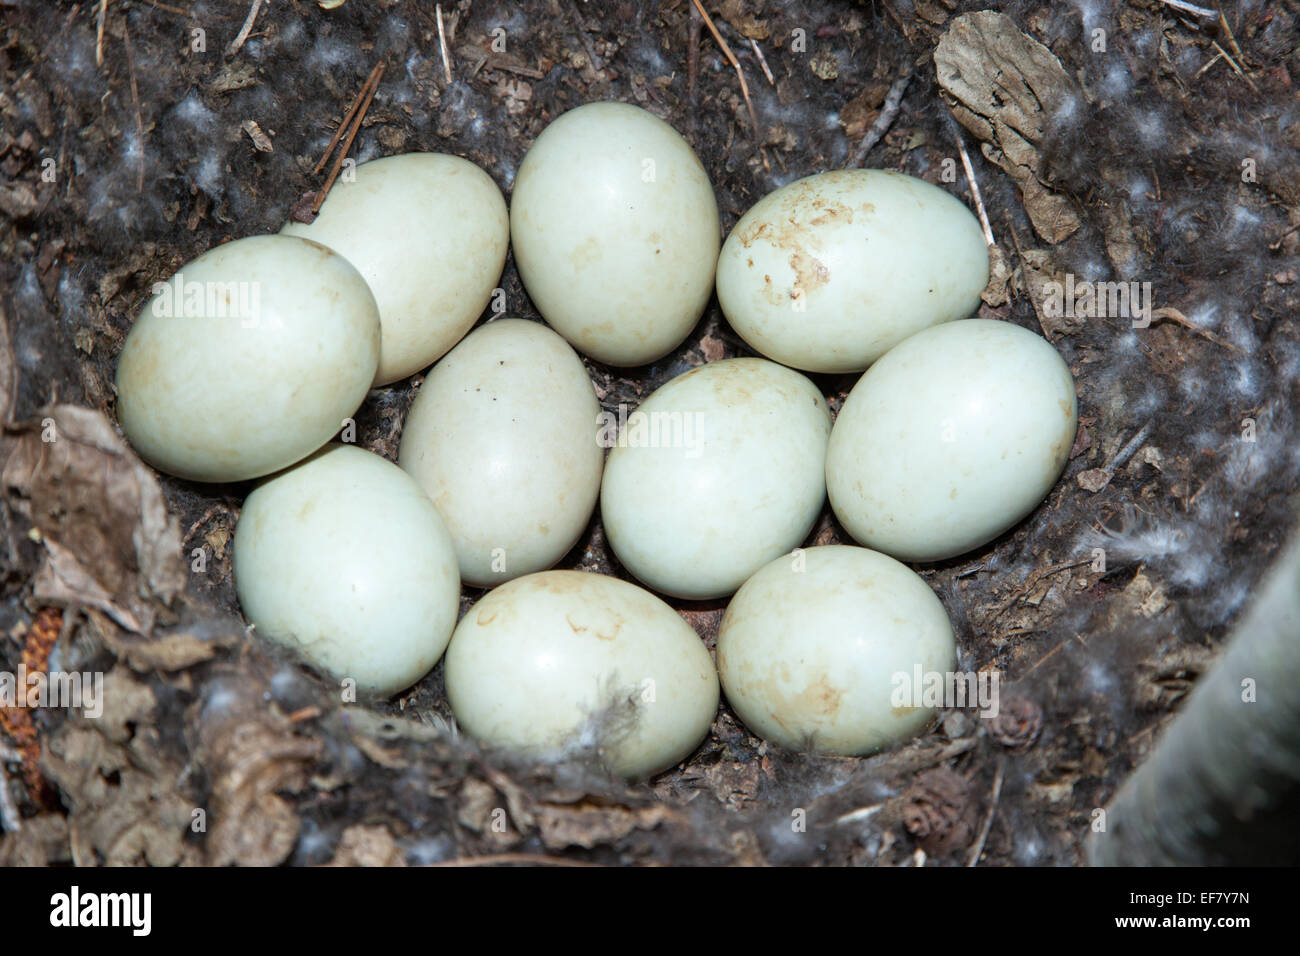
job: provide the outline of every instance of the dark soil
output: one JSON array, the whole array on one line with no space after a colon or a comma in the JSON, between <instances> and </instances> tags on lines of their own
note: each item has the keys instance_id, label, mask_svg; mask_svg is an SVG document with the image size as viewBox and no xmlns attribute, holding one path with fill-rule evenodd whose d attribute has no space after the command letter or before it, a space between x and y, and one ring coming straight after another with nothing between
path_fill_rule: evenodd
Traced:
<instances>
[{"instance_id":1,"label":"dark soil","mask_svg":"<svg viewBox=\"0 0 1300 956\"><path fill-rule=\"evenodd\" d=\"M399 700L343 707L327 682L243 635L227 548L246 486L210 487L159 476L167 510L179 521L185 555L202 548L206 561L150 634L135 634L97 609L66 601L56 650L64 668L109 670L109 708L101 722L41 711L25 739L11 714L0 741L23 753L42 745L38 772L8 775L23 828L0 839L2 862L451 862L494 853L505 863L548 856L607 863L1076 864L1091 823L1208 665L1294 521L1300 458L1300 91L1300 2L1225 4L1225 23L1179 13L1154 0L997 5L1060 60L1071 87L1045 116L1034 178L1080 219L1070 236L1045 238L1021 188L942 96L932 53L956 16L984 6L952 0L713 2L705 5L743 66L758 120L757 136L734 72L686 0L659 3L459 0L442 6L455 81L445 82L433 3L350 1L329 12L310 0L280 0L263 9L241 49L227 54L249 8L245 3L110 2L97 43L98 2L0 2L0 308L18 376L11 437L63 402L114 415L113 370L121 342L154 283L221 241L278 230L301 197L322 184L310 171L374 63L389 67L351 152L359 160L411 150L454 152L482 165L508 195L519 163L535 136L561 111L602 98L636 103L668 120L691 141L714 181L724 229L776 185L848 162L900 74L913 74L897 117L865 162L934 181L974 205L955 139L966 144L1007 272L980 312L1042 332L1068 361L1079 385L1081 428L1069 468L1046 502L1016 529L974 555L919 570L946 603L959 637L961 669L999 669L1008 714L995 723L958 710L909 747L868 759L817 758L767 748L722 707L710 737L683 766L632 787L606 779L592 763L539 767L486 759L452 731L439 668ZM33 651L34 584L46 551L8 486L0 671ZM635 404L670 377L702 362L748 353L713 303L690 339L659 364L630 371L588 363L603 405ZM1154 308L1178 310L1138 329L1127 318L1059 319L1040 308L1041 278L1150 281ZM371 393L358 416L358 442L391 458L418 380ZM561 566L617 573L597 520ZM676 605L711 647L726 602ZM537 318L510 260L503 281L511 314ZM815 378L836 411L857 376ZM851 543L827 511L811 540ZM241 125L254 120L274 147L260 152ZM767 82L751 40L762 50L775 82Z\"/></svg>"}]
</instances>

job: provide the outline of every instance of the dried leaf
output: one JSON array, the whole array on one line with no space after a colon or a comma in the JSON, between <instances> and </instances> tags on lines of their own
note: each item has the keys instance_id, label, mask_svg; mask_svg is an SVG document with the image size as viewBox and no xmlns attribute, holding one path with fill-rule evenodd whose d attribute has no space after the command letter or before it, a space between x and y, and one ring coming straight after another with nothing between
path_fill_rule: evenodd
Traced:
<instances>
[{"instance_id":1,"label":"dried leaf","mask_svg":"<svg viewBox=\"0 0 1300 956\"><path fill-rule=\"evenodd\" d=\"M346 829L341 836L334 858L326 865L331 866L355 866L368 867L391 866L402 867L406 866L404 855L387 828L383 826L354 825Z\"/></svg>"},{"instance_id":2,"label":"dried leaf","mask_svg":"<svg viewBox=\"0 0 1300 956\"><path fill-rule=\"evenodd\" d=\"M237 635L231 634L208 639L185 631L168 634L152 640L106 640L111 650L138 672L159 671L173 673L213 659L221 648L233 646L238 643Z\"/></svg>"},{"instance_id":3,"label":"dried leaf","mask_svg":"<svg viewBox=\"0 0 1300 956\"><path fill-rule=\"evenodd\" d=\"M0 185L0 210L14 220L21 220L35 212L39 204L38 198L35 192L28 184L21 182Z\"/></svg>"},{"instance_id":4,"label":"dried leaf","mask_svg":"<svg viewBox=\"0 0 1300 956\"><path fill-rule=\"evenodd\" d=\"M1069 199L1051 191L1043 184L1042 161L1036 148L1043 136L1045 120L1067 102L1074 85L1058 59L1044 45L1020 31L1008 16L992 11L981 11L956 18L935 49L934 58L939 83L959 122L982 141L982 153L1016 181L1022 193L1025 209L1037 233L1050 243L1059 243L1077 230L1081 221Z\"/></svg>"},{"instance_id":5,"label":"dried leaf","mask_svg":"<svg viewBox=\"0 0 1300 956\"><path fill-rule=\"evenodd\" d=\"M148 865L165 866L197 861L197 852L184 841L192 818L193 803L174 789L182 777L181 768L165 755L155 726L156 701L151 690L119 666L105 676L102 691L103 714L97 719L74 713L47 741L45 768L49 779L59 787L69 812L68 829L73 859L78 865Z\"/></svg>"},{"instance_id":6,"label":"dried leaf","mask_svg":"<svg viewBox=\"0 0 1300 956\"><path fill-rule=\"evenodd\" d=\"M1081 488L1093 493L1100 492L1108 485L1112 477L1112 473L1104 468L1095 468L1080 472L1076 477L1077 482Z\"/></svg>"},{"instance_id":7,"label":"dried leaf","mask_svg":"<svg viewBox=\"0 0 1300 956\"><path fill-rule=\"evenodd\" d=\"M838 59L835 54L828 51L820 51L811 58L810 65L812 72L820 79L828 81L838 78L840 65Z\"/></svg>"},{"instance_id":8,"label":"dried leaf","mask_svg":"<svg viewBox=\"0 0 1300 956\"><path fill-rule=\"evenodd\" d=\"M15 833L8 833L0 843L0 867L40 867L71 862L68 844L68 819L61 813L45 813L33 818L23 820L21 829Z\"/></svg>"},{"instance_id":9,"label":"dried leaf","mask_svg":"<svg viewBox=\"0 0 1300 956\"><path fill-rule=\"evenodd\" d=\"M1035 308L1041 325L1049 341L1060 335L1075 335L1088 323L1087 315L1066 314L1075 310L1064 308L1065 275L1058 266L1050 250L1027 249L1021 251L1021 284ZM1052 307L1053 302L1059 303L1061 307Z\"/></svg>"},{"instance_id":10,"label":"dried leaf","mask_svg":"<svg viewBox=\"0 0 1300 956\"><path fill-rule=\"evenodd\" d=\"M46 560L35 581L36 594L46 603L66 606L87 605L104 611L124 627L143 634L151 633L161 606L168 606L186 585L177 520L167 512L156 477L123 442L101 412L63 404L43 411L39 419L20 428L16 438L6 436L7 453L2 474L12 507L30 521L46 544Z\"/></svg>"},{"instance_id":11,"label":"dried leaf","mask_svg":"<svg viewBox=\"0 0 1300 956\"><path fill-rule=\"evenodd\" d=\"M1001 306L1009 301L1008 285L1013 273L1000 247L995 245L989 247L989 281L985 289L981 294L981 299L987 306L994 307Z\"/></svg>"},{"instance_id":12,"label":"dried leaf","mask_svg":"<svg viewBox=\"0 0 1300 956\"><path fill-rule=\"evenodd\" d=\"M211 828L208 841L209 861L212 865L236 864L259 866L279 865L291 854L301 826L297 813L276 791L296 791L305 788L311 766L321 757L322 741L297 733L298 727L277 711L262 705L263 686L243 675L215 691L220 705L212 702L212 690L204 708L198 757L211 773Z\"/></svg>"},{"instance_id":13,"label":"dried leaf","mask_svg":"<svg viewBox=\"0 0 1300 956\"><path fill-rule=\"evenodd\" d=\"M743 0L723 0L719 10L720 16L745 37L750 39L761 40L767 39L770 34L770 29L766 20L760 19L746 9L747 3Z\"/></svg>"},{"instance_id":14,"label":"dried leaf","mask_svg":"<svg viewBox=\"0 0 1300 956\"><path fill-rule=\"evenodd\" d=\"M665 806L657 805L641 808L611 807L583 803L572 806L544 804L537 808L536 817L542 841L549 849L563 849L572 845L589 849L596 846L612 844L626 837L637 829L653 829L673 817L672 811Z\"/></svg>"}]
</instances>

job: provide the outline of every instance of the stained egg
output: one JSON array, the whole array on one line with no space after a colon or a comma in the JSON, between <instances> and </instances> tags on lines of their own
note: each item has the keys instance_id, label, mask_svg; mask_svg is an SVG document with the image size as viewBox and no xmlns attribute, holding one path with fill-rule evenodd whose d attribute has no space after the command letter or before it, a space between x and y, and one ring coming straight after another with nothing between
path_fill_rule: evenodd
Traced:
<instances>
[{"instance_id":1,"label":"stained egg","mask_svg":"<svg viewBox=\"0 0 1300 956\"><path fill-rule=\"evenodd\" d=\"M867 549L827 545L802 550L769 563L746 582L729 604L720 626L717 645L718 668L726 699L741 720L757 735L793 750L860 756L902 742L927 729L937 710L925 692L936 673L944 680L956 665L955 637L942 603L918 575L892 558Z\"/></svg>"},{"instance_id":2,"label":"stained egg","mask_svg":"<svg viewBox=\"0 0 1300 956\"><path fill-rule=\"evenodd\" d=\"M574 545L592 516L599 490L605 450L597 442L599 406L584 364L565 340L542 324L518 319L498 319L473 332L434 367L421 386L404 424L398 463L420 483L444 517L455 545L464 581L486 588L552 566Z\"/></svg>"},{"instance_id":3,"label":"stained egg","mask_svg":"<svg viewBox=\"0 0 1300 956\"><path fill-rule=\"evenodd\" d=\"M384 458L353 446L332 443L302 463L261 483L246 499L235 532L233 548L234 576L240 605L258 636L298 651L310 663L339 681L351 679L360 692L388 696L414 684L436 664L450 638L459 610L460 583L453 543L434 505L411 477Z\"/></svg>"},{"instance_id":4,"label":"stained egg","mask_svg":"<svg viewBox=\"0 0 1300 956\"><path fill-rule=\"evenodd\" d=\"M612 771L626 777L647 776L687 758L706 735L716 713L719 696L717 676L710 655L691 627L667 604L637 586L609 576L577 571L547 571L521 577L495 588L470 609L455 630L444 664L447 696L460 727L483 745L547 760L595 750Z\"/></svg>"},{"instance_id":5,"label":"stained egg","mask_svg":"<svg viewBox=\"0 0 1300 956\"><path fill-rule=\"evenodd\" d=\"M717 298L730 324L753 349L773 360L807 371L838 373L862 371L894 345L923 328L972 315L988 280L988 251L979 224L966 207L949 193L918 179L896 172L854 169L828 172L797 180L765 196L741 218L723 245L717 268Z\"/></svg>"},{"instance_id":6,"label":"stained egg","mask_svg":"<svg viewBox=\"0 0 1300 956\"><path fill-rule=\"evenodd\" d=\"M381 315L382 343L376 386L396 382L430 365L462 339L487 306L502 273L509 240L509 217L501 191L485 171L465 159L440 153L411 153L368 161L355 167L355 180L335 182L314 223L289 222L281 234L305 237L326 245L351 261L370 284Z\"/></svg>"},{"instance_id":7,"label":"stained egg","mask_svg":"<svg viewBox=\"0 0 1300 956\"><path fill-rule=\"evenodd\" d=\"M511 199L510 224L515 259L526 290L546 321L582 353L613 366L633 366L653 362L679 346L695 325L710 298L720 241L717 206L707 174L689 145L671 126L642 109L626 104L605 102L584 105L561 115L542 132L521 163Z\"/></svg>"},{"instance_id":8,"label":"stained egg","mask_svg":"<svg viewBox=\"0 0 1300 956\"><path fill-rule=\"evenodd\" d=\"M130 330L118 360L116 379L118 419L133 448L154 467L179 477L205 482L230 482L263 476L297 462L329 441L362 402L374 378L380 347L379 313L369 287L350 262L324 246L295 237L259 235L215 247L181 268L166 284L160 284Z\"/></svg>"},{"instance_id":9,"label":"stained egg","mask_svg":"<svg viewBox=\"0 0 1300 956\"><path fill-rule=\"evenodd\" d=\"M601 512L607 541L624 567L652 588L681 598L704 599L732 594L757 568L800 543L811 530L825 499L824 463L831 418L820 391L804 375L763 359L739 358L707 363L660 386L623 424L607 461L601 495Z\"/></svg>"},{"instance_id":10,"label":"stained egg","mask_svg":"<svg viewBox=\"0 0 1300 956\"><path fill-rule=\"evenodd\" d=\"M1029 514L1051 489L1067 464L1077 425L1076 395L1070 371L1056 350L1037 334L1006 322L974 319L944 324L921 332L895 347L868 370L850 392L836 420L826 458L827 489L835 515L857 542L906 561L929 562L964 554L996 538Z\"/></svg>"}]
</instances>

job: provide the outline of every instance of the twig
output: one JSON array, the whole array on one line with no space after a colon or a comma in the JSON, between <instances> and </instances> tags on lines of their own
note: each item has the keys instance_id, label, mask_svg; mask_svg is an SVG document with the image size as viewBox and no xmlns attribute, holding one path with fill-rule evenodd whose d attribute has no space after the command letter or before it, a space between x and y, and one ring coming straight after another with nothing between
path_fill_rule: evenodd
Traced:
<instances>
[{"instance_id":1,"label":"twig","mask_svg":"<svg viewBox=\"0 0 1300 956\"><path fill-rule=\"evenodd\" d=\"M1105 466L1105 470L1112 474L1127 463L1146 440L1150 433L1154 421L1148 420L1116 454L1112 460Z\"/></svg>"},{"instance_id":2,"label":"twig","mask_svg":"<svg viewBox=\"0 0 1300 956\"><path fill-rule=\"evenodd\" d=\"M145 168L144 152L145 148L145 131L143 125L141 107L136 76L134 68L133 54L127 25L124 19L122 26L124 48L126 56L133 104L138 136L137 194L142 194Z\"/></svg>"},{"instance_id":3,"label":"twig","mask_svg":"<svg viewBox=\"0 0 1300 956\"><path fill-rule=\"evenodd\" d=\"M1247 75L1233 58L1215 41L1211 41L1212 45L1230 66L1247 84L1255 92L1259 92L1251 78Z\"/></svg>"},{"instance_id":4,"label":"twig","mask_svg":"<svg viewBox=\"0 0 1300 956\"><path fill-rule=\"evenodd\" d=\"M446 83L449 85L453 82L453 78L450 57L445 35L441 4L439 3L435 8L440 50Z\"/></svg>"},{"instance_id":5,"label":"twig","mask_svg":"<svg viewBox=\"0 0 1300 956\"><path fill-rule=\"evenodd\" d=\"M226 55L231 56L238 52L243 46L252 30L256 18L265 0L253 0L247 16L238 34L226 49Z\"/></svg>"},{"instance_id":6,"label":"twig","mask_svg":"<svg viewBox=\"0 0 1300 956\"><path fill-rule=\"evenodd\" d=\"M324 153L312 171L312 175L318 175L325 167L344 132L348 129L360 106L372 84L377 83L377 76L383 66L382 62L376 64L349 106L347 111L341 119Z\"/></svg>"},{"instance_id":7,"label":"twig","mask_svg":"<svg viewBox=\"0 0 1300 956\"><path fill-rule=\"evenodd\" d=\"M1022 680L1034 671L1038 667L1047 660L1051 658L1063 648L1070 643L1070 639L1066 639L1059 643L1030 667L1021 677ZM1082 641L1080 635L1075 634L1073 638Z\"/></svg>"},{"instance_id":8,"label":"twig","mask_svg":"<svg viewBox=\"0 0 1300 956\"><path fill-rule=\"evenodd\" d=\"M760 66L769 84L775 87L776 85L774 77L768 65L764 55L756 40L751 37L750 40L751 46L758 60Z\"/></svg>"},{"instance_id":9,"label":"twig","mask_svg":"<svg viewBox=\"0 0 1300 956\"><path fill-rule=\"evenodd\" d=\"M1197 71L1192 78L1193 82L1197 81L1204 74L1216 64L1223 56L1222 51L1218 52Z\"/></svg>"},{"instance_id":10,"label":"twig","mask_svg":"<svg viewBox=\"0 0 1300 956\"><path fill-rule=\"evenodd\" d=\"M884 808L884 804L876 804L855 809L844 814L834 820L835 825L843 825L849 823L854 823L868 819Z\"/></svg>"},{"instance_id":11,"label":"twig","mask_svg":"<svg viewBox=\"0 0 1300 956\"><path fill-rule=\"evenodd\" d=\"M582 25L581 15L575 3L570 0L569 6L574 28L577 33L587 55L591 66L597 80L601 80L602 64L594 49L586 32Z\"/></svg>"},{"instance_id":12,"label":"twig","mask_svg":"<svg viewBox=\"0 0 1300 956\"><path fill-rule=\"evenodd\" d=\"M1246 59L1237 41L1222 9L1219 10L1219 19L1222 27L1226 35L1230 46L1240 62L1245 63Z\"/></svg>"},{"instance_id":13,"label":"twig","mask_svg":"<svg viewBox=\"0 0 1300 956\"><path fill-rule=\"evenodd\" d=\"M364 98L354 115L349 121L349 129L338 151L328 178L323 188L313 203L312 212L318 213L342 168L353 141L360 129L364 118L386 68L386 64L382 60L371 74L372 80L367 81L368 89Z\"/></svg>"},{"instance_id":14,"label":"twig","mask_svg":"<svg viewBox=\"0 0 1300 956\"><path fill-rule=\"evenodd\" d=\"M1004 769L1004 762L999 758L993 783L989 810L987 815L979 838L967 863L968 868L977 866L991 828L992 822L997 808L1003 781Z\"/></svg>"},{"instance_id":15,"label":"twig","mask_svg":"<svg viewBox=\"0 0 1300 956\"><path fill-rule=\"evenodd\" d=\"M698 9L692 4L689 8L688 34L687 41L688 48L687 67L687 97L691 112L692 123L694 120L694 110L696 103L696 92L698 72L700 36L702 24Z\"/></svg>"},{"instance_id":16,"label":"twig","mask_svg":"<svg viewBox=\"0 0 1300 956\"><path fill-rule=\"evenodd\" d=\"M996 246L996 242L992 233L990 223L985 210L978 185L969 156L964 144L964 138L959 130L954 127L953 134L957 144L965 173L969 183L979 218L987 244L991 247Z\"/></svg>"},{"instance_id":17,"label":"twig","mask_svg":"<svg viewBox=\"0 0 1300 956\"><path fill-rule=\"evenodd\" d=\"M756 112L752 102L747 83L741 64L718 30L712 19L704 8L699 0L691 0L728 61L736 71L744 100L748 110L753 128L755 147L761 152L762 141ZM765 155L763 159L765 169L769 168Z\"/></svg>"},{"instance_id":18,"label":"twig","mask_svg":"<svg viewBox=\"0 0 1300 956\"><path fill-rule=\"evenodd\" d=\"M1300 230L1300 221L1291 226L1280 235L1276 241L1268 246L1269 250L1275 252L1280 249L1285 239L1290 235Z\"/></svg>"},{"instance_id":19,"label":"twig","mask_svg":"<svg viewBox=\"0 0 1300 956\"><path fill-rule=\"evenodd\" d=\"M903 97L912 77L913 70L909 70L893 82L878 117L864 136L848 165L849 168L856 168L861 166L867 154L886 133L898 115Z\"/></svg>"},{"instance_id":20,"label":"twig","mask_svg":"<svg viewBox=\"0 0 1300 956\"><path fill-rule=\"evenodd\" d=\"M1242 349L1213 332L1193 322L1177 309L1170 307L1165 307L1151 311L1151 318L1152 324L1163 319L1167 319L1222 347L1238 354L1244 354Z\"/></svg>"},{"instance_id":21,"label":"twig","mask_svg":"<svg viewBox=\"0 0 1300 956\"><path fill-rule=\"evenodd\" d=\"M100 0L97 17L96 34L96 64L97 68L103 66L103 41L105 28L108 0Z\"/></svg>"},{"instance_id":22,"label":"twig","mask_svg":"<svg viewBox=\"0 0 1300 956\"><path fill-rule=\"evenodd\" d=\"M1212 17L1216 16L1216 11L1210 10L1202 7L1196 6L1183 0L1161 0L1159 1L1174 9L1198 16L1207 17Z\"/></svg>"},{"instance_id":23,"label":"twig","mask_svg":"<svg viewBox=\"0 0 1300 956\"><path fill-rule=\"evenodd\" d=\"M903 21L886 0L882 0L882 6L890 17L898 27L900 32L906 40L910 41L910 37Z\"/></svg>"},{"instance_id":24,"label":"twig","mask_svg":"<svg viewBox=\"0 0 1300 956\"><path fill-rule=\"evenodd\" d=\"M1153 422L1149 420L1134 435L1112 458L1109 462L1097 469L1105 475L1105 482L1091 490L1098 491L1111 481L1119 468L1123 467L1142 446L1150 433Z\"/></svg>"},{"instance_id":25,"label":"twig","mask_svg":"<svg viewBox=\"0 0 1300 956\"><path fill-rule=\"evenodd\" d=\"M566 858L524 853L505 853L499 854L457 858L452 860L430 863L429 867L466 867L489 866L506 864L545 865L567 867L600 867L600 864Z\"/></svg>"}]
</instances>

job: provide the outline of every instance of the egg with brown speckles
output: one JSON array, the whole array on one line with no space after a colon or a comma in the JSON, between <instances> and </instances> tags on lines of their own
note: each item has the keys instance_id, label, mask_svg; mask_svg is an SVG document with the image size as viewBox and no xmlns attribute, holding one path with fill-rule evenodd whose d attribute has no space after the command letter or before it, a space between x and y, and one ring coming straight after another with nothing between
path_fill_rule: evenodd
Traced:
<instances>
[{"instance_id":1,"label":"egg with brown speckles","mask_svg":"<svg viewBox=\"0 0 1300 956\"><path fill-rule=\"evenodd\" d=\"M749 729L765 739L794 750L861 756L901 742L923 731L936 717L935 701L926 697L938 674L943 682L956 665L955 637L942 603L918 574L886 555L857 547L827 546L799 550L767 564L745 583L730 602L720 625L717 647L718 668L726 700Z\"/></svg>"},{"instance_id":2,"label":"egg with brown speckles","mask_svg":"<svg viewBox=\"0 0 1300 956\"><path fill-rule=\"evenodd\" d=\"M946 191L916 178L892 171L851 169L828 172L797 180L765 196L740 219L722 247L716 280L719 303L731 326L752 348L771 359L801 370L832 373L861 371L906 337L929 326L969 316L975 311L989 275L987 246L978 222L964 204Z\"/></svg>"}]
</instances>

